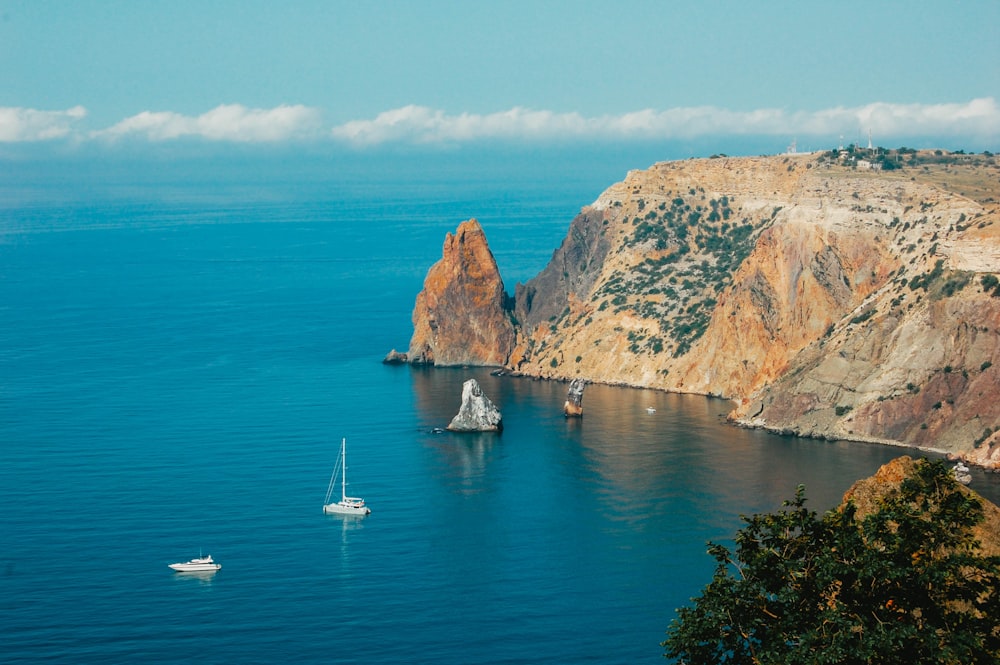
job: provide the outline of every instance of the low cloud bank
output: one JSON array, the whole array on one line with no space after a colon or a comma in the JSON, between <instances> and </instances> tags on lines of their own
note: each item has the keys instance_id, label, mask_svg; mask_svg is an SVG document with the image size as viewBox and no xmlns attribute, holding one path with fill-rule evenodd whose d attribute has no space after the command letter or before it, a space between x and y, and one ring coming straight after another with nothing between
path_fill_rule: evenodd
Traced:
<instances>
[{"instance_id":1,"label":"low cloud bank","mask_svg":"<svg viewBox=\"0 0 1000 665\"><path fill-rule=\"evenodd\" d=\"M92 138L113 140L128 137L139 137L154 141L164 141L181 138L196 137L211 141L247 142L252 143L289 141L317 136L320 129L320 113L315 109L299 105L282 105L272 109L252 109L236 104L232 105L221 105L197 117L192 117L170 112L144 112L126 119L105 130L94 132Z\"/></svg>"},{"instance_id":2,"label":"low cloud bank","mask_svg":"<svg viewBox=\"0 0 1000 665\"><path fill-rule=\"evenodd\" d=\"M25 142L42 141L65 138L71 134L74 124L86 116L86 110L80 105L64 111L44 111L15 107L0 107L0 142Z\"/></svg>"},{"instance_id":3,"label":"low cloud bank","mask_svg":"<svg viewBox=\"0 0 1000 665\"><path fill-rule=\"evenodd\" d=\"M879 102L853 108L839 107L817 111L790 111L783 109L735 111L710 106L674 108L660 111L649 109L616 115L587 117L575 112L563 113L519 107L489 114L451 113L415 104L377 114L374 118L350 121L334 127L324 127L320 109L299 105L282 105L269 109L252 109L238 104L222 105L195 117L168 111L144 111L101 130L86 132L80 126L88 113L81 105L61 112L0 106L0 142L38 142L64 140L114 142L125 140L164 142L184 139L236 143L340 143L359 148L386 145L452 145L487 141L534 142L642 141L685 140L709 137L742 136L820 137L833 144L840 135L850 142L870 131L883 144L899 137L952 137L995 145L1000 138L1000 108L994 98L981 98L962 103L932 104L899 104Z\"/></svg>"},{"instance_id":4,"label":"low cloud bank","mask_svg":"<svg viewBox=\"0 0 1000 665\"><path fill-rule=\"evenodd\" d=\"M396 142L423 144L460 143L478 140L661 140L690 139L708 136L744 136L748 135L853 137L859 132L871 131L879 137L927 135L964 136L995 140L1000 130L1000 109L993 98L982 98L959 104L893 104L881 102L853 108L840 107L813 112L766 109L742 112L708 106L675 108L662 111L648 110L588 118L576 113L558 113L517 108L498 113L449 115L442 111L420 106L408 106L379 114L374 119L349 122L332 129L333 136L356 145L373 145Z\"/></svg>"}]
</instances>

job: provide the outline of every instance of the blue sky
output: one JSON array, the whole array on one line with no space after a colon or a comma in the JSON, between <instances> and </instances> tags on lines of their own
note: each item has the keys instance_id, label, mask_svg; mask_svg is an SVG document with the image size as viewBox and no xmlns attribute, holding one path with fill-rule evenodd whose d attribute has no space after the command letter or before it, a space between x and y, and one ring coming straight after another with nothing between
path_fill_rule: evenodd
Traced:
<instances>
[{"instance_id":1,"label":"blue sky","mask_svg":"<svg viewBox=\"0 0 1000 665\"><path fill-rule=\"evenodd\" d=\"M101 1L0 0L0 157L29 149L81 150L98 145L104 150L167 151L193 145L223 151L235 145L305 146L318 151L354 152L394 146L559 145L684 142L721 153L751 136L780 150L796 139L801 149L833 147L838 141L855 142L872 130L876 144L1000 150L1000 0L941 0L933 2L719 2L618 1L614 2L338 1Z\"/></svg>"}]
</instances>

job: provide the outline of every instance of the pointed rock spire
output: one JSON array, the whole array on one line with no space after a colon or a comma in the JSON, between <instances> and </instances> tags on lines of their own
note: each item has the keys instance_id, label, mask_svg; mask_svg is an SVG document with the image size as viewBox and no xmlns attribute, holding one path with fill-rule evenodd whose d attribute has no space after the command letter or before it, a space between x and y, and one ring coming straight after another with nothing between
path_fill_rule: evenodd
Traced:
<instances>
[{"instance_id":1,"label":"pointed rock spire","mask_svg":"<svg viewBox=\"0 0 1000 665\"><path fill-rule=\"evenodd\" d=\"M462 402L459 412L446 428L452 431L465 432L503 431L502 417L498 409L483 392L477 381L469 378L463 385Z\"/></svg>"},{"instance_id":2,"label":"pointed rock spire","mask_svg":"<svg viewBox=\"0 0 1000 665\"><path fill-rule=\"evenodd\" d=\"M442 258L428 270L422 291L418 294L413 313L414 332L406 356L411 363L444 366L505 366L514 344L514 326L511 319L511 307L494 257L488 246L484 232L477 220L471 219L460 224L455 234L448 233L445 239Z\"/></svg>"}]
</instances>

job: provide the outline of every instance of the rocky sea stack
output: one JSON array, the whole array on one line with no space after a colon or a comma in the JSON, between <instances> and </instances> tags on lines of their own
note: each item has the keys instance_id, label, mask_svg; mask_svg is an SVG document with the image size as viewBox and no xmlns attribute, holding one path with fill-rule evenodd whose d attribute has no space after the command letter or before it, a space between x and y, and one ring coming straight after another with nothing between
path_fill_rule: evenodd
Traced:
<instances>
[{"instance_id":1,"label":"rocky sea stack","mask_svg":"<svg viewBox=\"0 0 1000 665\"><path fill-rule=\"evenodd\" d=\"M510 311L511 307L498 268L483 231L477 220L471 219L460 224L455 234L446 234L442 258L431 267L425 279L423 290L418 294L413 314L414 331L406 357L410 363L443 366L478 365L491 366L505 366L514 342L514 329Z\"/></svg>"},{"instance_id":2,"label":"rocky sea stack","mask_svg":"<svg viewBox=\"0 0 1000 665\"><path fill-rule=\"evenodd\" d=\"M503 430L502 416L499 410L484 393L475 379L469 379L463 385L462 400L459 412L447 427L448 430L458 432L499 432Z\"/></svg>"},{"instance_id":3,"label":"rocky sea stack","mask_svg":"<svg viewBox=\"0 0 1000 665\"><path fill-rule=\"evenodd\" d=\"M571 381L567 393L567 398L564 404L563 412L566 417L582 417L583 413L582 401L586 383L583 379L577 378Z\"/></svg>"},{"instance_id":4,"label":"rocky sea stack","mask_svg":"<svg viewBox=\"0 0 1000 665\"><path fill-rule=\"evenodd\" d=\"M949 154L943 151L850 151L751 158L714 158L662 163L630 174L580 211L546 268L525 284L517 284L511 304L480 226L472 219L446 237L442 259L431 268L413 312L414 332L407 356L410 363L499 366L514 374L567 381L571 379L725 397L736 403L729 419L738 424L802 436L890 443L942 451L984 466L1000 467L1000 166L993 155Z\"/></svg>"}]
</instances>

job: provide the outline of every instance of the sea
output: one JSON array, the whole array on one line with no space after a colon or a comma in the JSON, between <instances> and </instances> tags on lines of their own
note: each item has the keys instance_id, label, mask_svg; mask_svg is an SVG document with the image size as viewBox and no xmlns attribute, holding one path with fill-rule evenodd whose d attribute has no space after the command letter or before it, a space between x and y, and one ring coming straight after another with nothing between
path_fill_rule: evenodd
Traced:
<instances>
[{"instance_id":1,"label":"sea","mask_svg":"<svg viewBox=\"0 0 1000 665\"><path fill-rule=\"evenodd\" d=\"M491 374L484 368L417 368L381 364L389 350L408 348L414 300L448 233L472 216L484 227L509 292L544 268L580 208L593 201L614 178L546 172L477 175L461 169L391 171L330 169L307 179L247 169L218 173L94 168L78 164L53 172L8 170L0 189L0 663L657 663L670 621L712 578L707 542L731 543L743 515L776 510L803 484L812 509L829 510L851 484L908 449L780 436L728 425L726 400L592 384L584 392L582 419L563 418L567 384ZM440 431L458 411L463 382L474 377L503 414L502 434L457 434ZM323 500L343 439L347 440L348 494L365 498L373 512L365 518L324 515ZM209 554L223 567L213 575L174 573L167 564ZM976 472L972 485L997 501L998 478Z\"/></svg>"}]
</instances>

